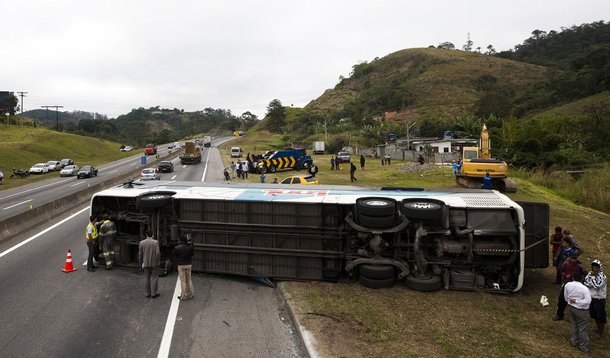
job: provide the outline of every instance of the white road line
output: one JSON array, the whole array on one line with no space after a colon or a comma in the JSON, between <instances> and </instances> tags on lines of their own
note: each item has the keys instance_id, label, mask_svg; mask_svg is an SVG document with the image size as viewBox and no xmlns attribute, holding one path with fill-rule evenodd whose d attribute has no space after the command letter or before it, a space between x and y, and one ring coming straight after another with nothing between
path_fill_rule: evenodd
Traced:
<instances>
[{"instance_id":1,"label":"white road line","mask_svg":"<svg viewBox=\"0 0 610 358\"><path fill-rule=\"evenodd\" d=\"M3 209L3 210L7 210L20 205L24 204L33 200L34 199L31 199L24 201L10 206Z\"/></svg>"},{"instance_id":2,"label":"white road line","mask_svg":"<svg viewBox=\"0 0 610 358\"><path fill-rule=\"evenodd\" d=\"M206 160L204 171L201 181L203 182L205 181L205 177L207 172L209 162L209 158L211 150L208 150L208 154Z\"/></svg>"},{"instance_id":3,"label":"white road line","mask_svg":"<svg viewBox=\"0 0 610 358\"><path fill-rule=\"evenodd\" d=\"M23 194L28 192L31 191L43 188L49 186L56 185L69 180L71 179L64 179L66 180L61 180L57 182L55 182L37 187L25 190L24 191L13 194L0 198L1 199L9 198L15 196Z\"/></svg>"},{"instance_id":4,"label":"white road line","mask_svg":"<svg viewBox=\"0 0 610 358\"><path fill-rule=\"evenodd\" d=\"M59 222L31 237L18 244L7 250L1 253L0 254L0 258L4 256L22 246L23 246L39 237L45 234L49 231L59 226L75 217L79 215L90 208L88 205L87 207L63 220Z\"/></svg>"},{"instance_id":5,"label":"white road line","mask_svg":"<svg viewBox=\"0 0 610 358\"><path fill-rule=\"evenodd\" d=\"M177 176L178 175L174 175L173 178L172 176L170 180L174 180Z\"/></svg>"},{"instance_id":6,"label":"white road line","mask_svg":"<svg viewBox=\"0 0 610 358\"><path fill-rule=\"evenodd\" d=\"M118 170L114 170L107 173L111 174L117 172L118 172Z\"/></svg>"},{"instance_id":7,"label":"white road line","mask_svg":"<svg viewBox=\"0 0 610 358\"><path fill-rule=\"evenodd\" d=\"M83 181L81 181L75 184L71 185L71 187L73 187L84 184L85 182Z\"/></svg>"},{"instance_id":8,"label":"white road line","mask_svg":"<svg viewBox=\"0 0 610 358\"><path fill-rule=\"evenodd\" d=\"M172 301L168 315L162 339L157 357L160 358L165 358L169 357L169 353L175 324L179 307L180 301L177 297L181 292L180 286L180 282L179 277L176 282L175 288L172 297Z\"/></svg>"}]
</instances>

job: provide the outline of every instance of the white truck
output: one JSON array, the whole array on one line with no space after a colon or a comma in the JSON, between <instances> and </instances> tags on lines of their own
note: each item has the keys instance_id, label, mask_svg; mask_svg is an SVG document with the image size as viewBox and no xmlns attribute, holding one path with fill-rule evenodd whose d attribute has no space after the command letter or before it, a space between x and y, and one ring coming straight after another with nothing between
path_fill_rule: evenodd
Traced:
<instances>
[{"instance_id":1,"label":"white truck","mask_svg":"<svg viewBox=\"0 0 610 358\"><path fill-rule=\"evenodd\" d=\"M313 151L312 149L313 154L324 154L325 150L325 142L323 141L314 141L313 144Z\"/></svg>"},{"instance_id":2,"label":"white truck","mask_svg":"<svg viewBox=\"0 0 610 358\"><path fill-rule=\"evenodd\" d=\"M203 146L206 147L211 147L212 137L210 136L204 136L203 139Z\"/></svg>"}]
</instances>

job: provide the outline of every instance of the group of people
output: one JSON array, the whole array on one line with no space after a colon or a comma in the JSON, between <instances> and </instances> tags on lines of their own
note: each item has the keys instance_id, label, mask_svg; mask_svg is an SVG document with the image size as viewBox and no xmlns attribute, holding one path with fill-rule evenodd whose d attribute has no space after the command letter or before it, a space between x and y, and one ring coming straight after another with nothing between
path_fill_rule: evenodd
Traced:
<instances>
[{"instance_id":1,"label":"group of people","mask_svg":"<svg viewBox=\"0 0 610 358\"><path fill-rule=\"evenodd\" d=\"M94 272L96 267L94 260L98 262L102 261L100 255L101 251L106 270L112 269L114 257L113 243L116 237L116 225L106 213L101 219L96 216L90 216L88 225L86 227L86 241L88 248L87 271ZM154 237L153 230L147 230L145 239L139 242L138 259L138 264L145 277L145 293L146 297L156 298L160 296L158 292L158 280L160 264L160 250L159 243ZM183 300L192 299L194 295L191 274L194 251L193 245L186 236L180 236L180 242L172 251L170 261L177 266L181 285L181 294L178 299Z\"/></svg>"},{"instance_id":2,"label":"group of people","mask_svg":"<svg viewBox=\"0 0 610 358\"><path fill-rule=\"evenodd\" d=\"M605 306L607 287L607 278L604 273L601 261L597 259L592 261L590 271L587 271L578 258L582 254L583 250L569 229L563 229L557 226L550 238L553 256L553 263L556 268L556 276L553 283L561 284L556 313L552 320L559 321L564 319L565 310L569 307L572 324L571 344L584 352L589 352L588 345L589 341L588 328L589 318L595 319L596 325L595 334L599 337L603 336L607 320Z\"/></svg>"},{"instance_id":3,"label":"group of people","mask_svg":"<svg viewBox=\"0 0 610 358\"><path fill-rule=\"evenodd\" d=\"M116 237L116 225L106 213L101 219L95 216L90 216L89 223L86 228L86 240L88 248L87 271L94 272L96 267L94 263L94 259L99 262L103 259L106 271L112 269L114 256L113 244Z\"/></svg>"}]
</instances>

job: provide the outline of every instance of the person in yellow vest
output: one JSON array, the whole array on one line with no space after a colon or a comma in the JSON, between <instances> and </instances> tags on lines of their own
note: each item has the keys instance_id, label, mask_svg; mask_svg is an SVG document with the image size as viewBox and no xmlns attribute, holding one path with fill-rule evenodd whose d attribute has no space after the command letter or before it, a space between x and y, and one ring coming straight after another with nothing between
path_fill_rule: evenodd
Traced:
<instances>
[{"instance_id":1,"label":"person in yellow vest","mask_svg":"<svg viewBox=\"0 0 610 358\"><path fill-rule=\"evenodd\" d=\"M104 260L106 266L106 270L111 270L113 263L114 250L113 252L113 243L116 236L116 226L114 222L110 220L109 214L104 215L104 220L100 228L99 233L99 243L103 254Z\"/></svg>"},{"instance_id":2,"label":"person in yellow vest","mask_svg":"<svg viewBox=\"0 0 610 358\"><path fill-rule=\"evenodd\" d=\"M98 233L96 225L96 216L90 216L90 221L86 228L86 232L85 233L88 250L87 267L87 271L91 272L95 272L95 266L93 262L94 257L97 245L98 245Z\"/></svg>"}]
</instances>

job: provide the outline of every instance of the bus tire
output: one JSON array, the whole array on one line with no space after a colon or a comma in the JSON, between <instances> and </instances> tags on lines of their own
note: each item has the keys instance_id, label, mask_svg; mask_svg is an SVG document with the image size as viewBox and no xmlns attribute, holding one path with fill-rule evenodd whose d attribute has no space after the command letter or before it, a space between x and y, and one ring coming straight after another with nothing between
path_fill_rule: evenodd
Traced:
<instances>
[{"instance_id":1,"label":"bus tire","mask_svg":"<svg viewBox=\"0 0 610 358\"><path fill-rule=\"evenodd\" d=\"M404 216L408 218L419 219L435 219L442 218L444 210L444 203L436 200L424 199L406 199L402 201L401 207L401 211Z\"/></svg>"},{"instance_id":2,"label":"bus tire","mask_svg":"<svg viewBox=\"0 0 610 358\"><path fill-rule=\"evenodd\" d=\"M366 277L370 279L386 279L395 277L395 270L394 266L388 265L378 265L366 264L362 264L358 266L359 268L359 274Z\"/></svg>"},{"instance_id":3,"label":"bus tire","mask_svg":"<svg viewBox=\"0 0 610 358\"><path fill-rule=\"evenodd\" d=\"M369 288L375 289L382 288L389 288L394 286L395 281L394 277L383 279L375 279L369 278L365 276L360 275L359 278L359 283L363 286Z\"/></svg>"},{"instance_id":4,"label":"bus tire","mask_svg":"<svg viewBox=\"0 0 610 358\"><path fill-rule=\"evenodd\" d=\"M362 214L359 214L358 217L359 224L365 227L370 228L380 229L385 228L391 228L395 226L395 215L383 217L370 216Z\"/></svg>"},{"instance_id":5,"label":"bus tire","mask_svg":"<svg viewBox=\"0 0 610 358\"><path fill-rule=\"evenodd\" d=\"M412 275L408 275L404 281L406 286L411 289L417 291L425 292L429 292L438 291L442 286L442 281L441 276L434 275L428 278L419 278Z\"/></svg>"},{"instance_id":6,"label":"bus tire","mask_svg":"<svg viewBox=\"0 0 610 358\"><path fill-rule=\"evenodd\" d=\"M396 208L396 203L393 199L383 198L368 197L366 198L360 198L356 200L356 204L357 210L359 214L363 214L367 216L382 217L394 216Z\"/></svg>"},{"instance_id":7,"label":"bus tire","mask_svg":"<svg viewBox=\"0 0 610 358\"><path fill-rule=\"evenodd\" d=\"M171 204L172 200L172 196L176 193L172 192L151 192L140 195L136 198L136 209L142 211L156 209L165 207Z\"/></svg>"}]
</instances>

